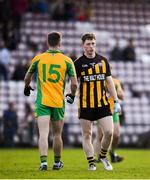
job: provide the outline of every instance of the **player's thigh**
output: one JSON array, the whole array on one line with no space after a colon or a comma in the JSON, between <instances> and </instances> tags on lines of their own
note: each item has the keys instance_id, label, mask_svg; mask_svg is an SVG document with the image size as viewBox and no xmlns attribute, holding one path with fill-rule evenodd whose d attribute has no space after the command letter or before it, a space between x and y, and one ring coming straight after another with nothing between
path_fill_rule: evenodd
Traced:
<instances>
[{"instance_id":1,"label":"player's thigh","mask_svg":"<svg viewBox=\"0 0 150 180\"><path fill-rule=\"evenodd\" d=\"M38 116L37 121L39 132L39 134L46 134L44 133L48 134L49 132L50 118L50 116L49 115L46 115L42 116Z\"/></svg>"},{"instance_id":2,"label":"player's thigh","mask_svg":"<svg viewBox=\"0 0 150 180\"><path fill-rule=\"evenodd\" d=\"M51 108L51 117L52 121L60 121L64 119L64 117L65 107L64 106L61 108Z\"/></svg>"},{"instance_id":3,"label":"player's thigh","mask_svg":"<svg viewBox=\"0 0 150 180\"><path fill-rule=\"evenodd\" d=\"M34 114L35 112L35 117L44 116L48 115L51 116L51 108L47 106L43 105L39 103L36 103L35 106L35 110Z\"/></svg>"},{"instance_id":4,"label":"player's thigh","mask_svg":"<svg viewBox=\"0 0 150 180\"><path fill-rule=\"evenodd\" d=\"M61 134L62 132L63 127L64 123L63 118L64 120L64 107L62 108L51 108L51 121L53 133L54 135L57 134Z\"/></svg>"},{"instance_id":5,"label":"player's thigh","mask_svg":"<svg viewBox=\"0 0 150 180\"><path fill-rule=\"evenodd\" d=\"M91 135L92 133L92 126L93 122L85 119L80 119L81 128L83 136L84 134L88 134Z\"/></svg>"},{"instance_id":6,"label":"player's thigh","mask_svg":"<svg viewBox=\"0 0 150 180\"><path fill-rule=\"evenodd\" d=\"M112 116L107 116L105 117L104 117L98 120L98 128L101 128L103 132L113 132L114 127L113 123L113 119Z\"/></svg>"}]
</instances>

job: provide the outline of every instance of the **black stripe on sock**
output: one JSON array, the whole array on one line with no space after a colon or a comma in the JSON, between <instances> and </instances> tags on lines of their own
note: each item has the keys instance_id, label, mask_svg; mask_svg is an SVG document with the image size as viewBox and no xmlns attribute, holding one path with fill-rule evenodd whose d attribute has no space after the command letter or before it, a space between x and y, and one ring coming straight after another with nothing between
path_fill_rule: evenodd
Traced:
<instances>
[{"instance_id":1,"label":"black stripe on sock","mask_svg":"<svg viewBox=\"0 0 150 180\"><path fill-rule=\"evenodd\" d=\"M93 157L87 157L87 160L89 160L93 159Z\"/></svg>"}]
</instances>

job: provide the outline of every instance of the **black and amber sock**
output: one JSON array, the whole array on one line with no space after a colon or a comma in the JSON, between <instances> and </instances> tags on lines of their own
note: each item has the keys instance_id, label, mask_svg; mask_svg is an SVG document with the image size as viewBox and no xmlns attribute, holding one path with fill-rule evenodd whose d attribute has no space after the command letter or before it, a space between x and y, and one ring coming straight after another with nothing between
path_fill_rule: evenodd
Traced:
<instances>
[{"instance_id":1,"label":"black and amber sock","mask_svg":"<svg viewBox=\"0 0 150 180\"><path fill-rule=\"evenodd\" d=\"M100 158L106 158L107 150L105 150L102 148L101 147L100 154Z\"/></svg>"},{"instance_id":2,"label":"black and amber sock","mask_svg":"<svg viewBox=\"0 0 150 180\"><path fill-rule=\"evenodd\" d=\"M54 162L56 163L60 162L61 156L54 156Z\"/></svg>"},{"instance_id":3,"label":"black and amber sock","mask_svg":"<svg viewBox=\"0 0 150 180\"><path fill-rule=\"evenodd\" d=\"M47 156L45 155L41 156L40 157L41 163L47 162Z\"/></svg>"},{"instance_id":4,"label":"black and amber sock","mask_svg":"<svg viewBox=\"0 0 150 180\"><path fill-rule=\"evenodd\" d=\"M88 163L90 165L95 164L94 161L94 157L87 157Z\"/></svg>"}]
</instances>

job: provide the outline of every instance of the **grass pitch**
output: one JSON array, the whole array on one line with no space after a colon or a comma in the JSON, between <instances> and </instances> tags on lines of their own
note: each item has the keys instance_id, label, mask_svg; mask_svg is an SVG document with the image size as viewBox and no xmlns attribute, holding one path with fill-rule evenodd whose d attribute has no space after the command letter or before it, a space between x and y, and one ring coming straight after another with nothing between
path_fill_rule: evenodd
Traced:
<instances>
[{"instance_id":1,"label":"grass pitch","mask_svg":"<svg viewBox=\"0 0 150 180\"><path fill-rule=\"evenodd\" d=\"M53 171L52 169L53 159L53 155L52 150L49 150L49 154L48 161L49 167L47 172L39 172L38 168L40 163L39 158L39 154L38 149L0 149L0 179L20 179L24 178L29 179L83 179L146 179L150 178L150 150L131 150L127 149L123 150L118 150L118 154L125 157L124 161L120 163L114 164L113 165L114 170L109 172L104 170L101 163L97 164L97 170L92 172L87 170L88 166L82 149L64 149L62 156L62 160L64 163L64 168L58 171Z\"/></svg>"}]
</instances>

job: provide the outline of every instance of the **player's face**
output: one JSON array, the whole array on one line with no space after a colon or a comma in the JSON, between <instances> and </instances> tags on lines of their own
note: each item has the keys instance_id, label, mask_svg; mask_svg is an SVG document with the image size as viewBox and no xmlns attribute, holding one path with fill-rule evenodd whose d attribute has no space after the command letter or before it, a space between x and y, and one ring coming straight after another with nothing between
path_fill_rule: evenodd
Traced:
<instances>
[{"instance_id":1,"label":"player's face","mask_svg":"<svg viewBox=\"0 0 150 180\"><path fill-rule=\"evenodd\" d=\"M84 51L86 54L91 56L91 55L95 54L96 44L96 40L94 39L92 40L85 40L84 44L83 42L83 47Z\"/></svg>"}]
</instances>

